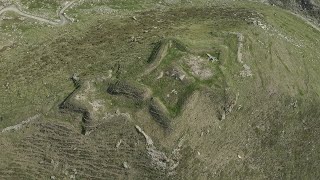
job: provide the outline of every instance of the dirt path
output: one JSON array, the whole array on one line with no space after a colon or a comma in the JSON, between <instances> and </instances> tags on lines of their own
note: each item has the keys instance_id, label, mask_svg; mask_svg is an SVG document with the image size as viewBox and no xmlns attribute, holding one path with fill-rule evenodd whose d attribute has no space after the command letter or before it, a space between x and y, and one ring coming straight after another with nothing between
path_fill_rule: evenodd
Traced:
<instances>
[{"instance_id":1,"label":"dirt path","mask_svg":"<svg viewBox=\"0 0 320 180\"><path fill-rule=\"evenodd\" d=\"M313 23L305 17L299 14L298 14L291 12L291 13L301 19L309 25L313 27L315 29L320 32L320 27L317 25Z\"/></svg>"},{"instance_id":2,"label":"dirt path","mask_svg":"<svg viewBox=\"0 0 320 180\"><path fill-rule=\"evenodd\" d=\"M71 1L73 2L66 3L66 5L59 11L58 15L60 19L60 20L53 21L48 19L32 15L21 11L16 5L12 5L7 7L0 10L0 15L1 15L6 12L10 12L8 11L14 12L22 16L36 20L42 22L57 26L58 25L63 25L67 24L70 20L64 15L64 11L70 7L75 1Z\"/></svg>"},{"instance_id":3,"label":"dirt path","mask_svg":"<svg viewBox=\"0 0 320 180\"><path fill-rule=\"evenodd\" d=\"M237 33L238 41L238 48L237 57L238 61L242 64L244 63L242 59L243 55L242 53L243 45L244 38L243 34L239 33Z\"/></svg>"},{"instance_id":4,"label":"dirt path","mask_svg":"<svg viewBox=\"0 0 320 180\"><path fill-rule=\"evenodd\" d=\"M242 59L243 55L242 53L243 45L244 37L242 33L238 32L228 32L231 34L237 35L238 40L237 51L237 58L238 62L242 64L244 63Z\"/></svg>"},{"instance_id":5,"label":"dirt path","mask_svg":"<svg viewBox=\"0 0 320 180\"><path fill-rule=\"evenodd\" d=\"M230 32L230 34L238 35L237 36L238 41L237 50L237 59L240 64L242 64L243 68L242 72L241 70L240 72L240 76L245 77L249 77L253 76L252 70L251 69L249 65L245 64L245 62L243 60L243 55L242 51L243 53L244 39L244 35L242 33L238 32Z\"/></svg>"},{"instance_id":6,"label":"dirt path","mask_svg":"<svg viewBox=\"0 0 320 180\"><path fill-rule=\"evenodd\" d=\"M20 123L16 125L10 126L3 129L2 130L0 134L3 133L11 131L15 131L19 130L25 126L27 124L39 118L40 118L40 116L42 115L38 114L34 116L27 119L28 120L23 121Z\"/></svg>"}]
</instances>

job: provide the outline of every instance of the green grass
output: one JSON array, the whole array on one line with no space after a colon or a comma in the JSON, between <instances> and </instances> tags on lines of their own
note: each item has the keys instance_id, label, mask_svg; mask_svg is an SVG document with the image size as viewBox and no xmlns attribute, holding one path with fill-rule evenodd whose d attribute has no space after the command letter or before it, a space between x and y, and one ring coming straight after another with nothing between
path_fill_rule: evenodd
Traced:
<instances>
[{"instance_id":1,"label":"green grass","mask_svg":"<svg viewBox=\"0 0 320 180\"><path fill-rule=\"evenodd\" d=\"M34 10L42 8L49 9L51 9L56 10L59 6L60 0L34 0L30 1L26 0L20 0L22 4L28 7L29 9Z\"/></svg>"},{"instance_id":2,"label":"green grass","mask_svg":"<svg viewBox=\"0 0 320 180\"><path fill-rule=\"evenodd\" d=\"M99 2L93 1L86 1L81 3L80 6L77 7L80 9L90 9L93 7L108 7L117 10L127 10L131 11L142 10L147 8L153 5L156 1L152 0L153 1L147 1L133 0L127 1L129 0L110 0L108 1L97 1Z\"/></svg>"},{"instance_id":3,"label":"green grass","mask_svg":"<svg viewBox=\"0 0 320 180\"><path fill-rule=\"evenodd\" d=\"M138 173L119 169L124 161L132 160L132 164L139 158L139 163L130 170L138 169L152 179L159 175L150 168L143 136L134 130L134 125L140 125L153 139L156 146L169 152L176 146L177 139L186 134L186 141L182 147L182 159L174 179L260 179L311 179L320 177L318 164L319 156L318 150L320 90L319 77L320 68L319 59L320 33L295 16L278 8L254 3L236 2L232 4L190 8L185 4L179 8L170 8L163 12L156 10L131 14L131 10L142 10L150 5L139 1L102 1L96 6L109 6L115 9L128 10L121 16L89 14L79 22L61 27L47 27L19 21L11 14L15 19L2 22L1 28L4 39L8 38L5 33L9 32L16 45L0 52L0 129L16 124L38 113L44 116L37 126L31 125L19 132L4 134L0 139L0 146L4 146L5 163L0 163L0 171L18 170L22 177L27 177L31 174L43 174L47 177L52 176L43 168L37 168L42 159L47 156L60 157L59 152L68 152L75 148L79 148L83 154L70 153L63 157L66 163L79 169L79 176L87 178L109 170L108 163L115 162L112 167L117 167L113 175L120 173L132 175ZM98 130L87 136L81 136L79 129L80 125L77 115L61 114L57 107L74 88L70 78L75 72L85 81L92 81L96 90L88 94L88 102L84 101L84 106L90 107L89 102L96 100L104 100L106 110L97 116ZM112 96L106 93L107 82L121 79L145 86L152 90L152 96L158 97L168 109L172 119L173 131L164 135L145 112L146 105L137 106L134 101L122 96ZM206 53L218 56L219 61L208 65L215 73L211 79L203 80L193 76L189 69L181 60L187 53L204 57ZM139 81L139 76L149 65L148 60L154 46L162 37L177 40L176 46L170 48L168 54L158 68ZM237 59L237 36L228 32L240 32L244 35L243 54L243 62L252 68L253 77L240 78L240 71L244 69ZM161 71L165 72L178 67L182 68L191 78L187 81L180 81L168 76L156 80ZM104 121L102 117L107 112L112 112L119 108L123 112L129 112L133 118L124 122L119 119ZM221 110L234 99L239 92L239 99L232 112L221 122L218 117ZM272 27L273 31L266 31L245 21L251 17L255 17ZM35 10L41 6L54 9L52 5L41 5L42 2L34 1ZM125 141L118 150L113 149L120 138ZM66 142L72 145L69 150L61 148L61 142ZM194 92L199 92L197 98L186 104ZM11 161L22 157L30 158L30 161ZM62 166L53 173L63 176ZM109 156L115 157L106 163L102 157ZM166 96L174 89L178 91L177 95ZM131 42L131 36L139 37L137 42ZM125 156L121 153L127 151L135 156ZM92 8L84 3L79 9ZM112 69L112 79L104 80L109 74ZM182 111L186 105L190 106L187 112ZM12 31L12 25L17 27L18 31ZM137 22L132 19L133 15L137 17ZM294 43L303 45L298 48ZM58 128L52 124L61 124ZM47 146L48 151L41 151ZM297 102L296 108L291 104ZM288 37L293 43L282 36Z\"/></svg>"}]
</instances>

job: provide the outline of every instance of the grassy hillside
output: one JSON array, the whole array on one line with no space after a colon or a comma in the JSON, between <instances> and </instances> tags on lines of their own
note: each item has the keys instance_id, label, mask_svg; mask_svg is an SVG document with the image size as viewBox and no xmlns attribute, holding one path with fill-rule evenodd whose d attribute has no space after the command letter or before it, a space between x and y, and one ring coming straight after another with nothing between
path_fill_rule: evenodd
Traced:
<instances>
[{"instance_id":1,"label":"grassy hillside","mask_svg":"<svg viewBox=\"0 0 320 180\"><path fill-rule=\"evenodd\" d=\"M319 25L320 19L320 4L319 0L269 0L269 3L274 4L286 9L293 11L297 13L300 13L311 18L316 21Z\"/></svg>"},{"instance_id":2,"label":"grassy hillside","mask_svg":"<svg viewBox=\"0 0 320 180\"><path fill-rule=\"evenodd\" d=\"M220 3L214 2L210 5L188 1L162 1L158 2L126 1L87 1L75 4L67 13L78 21L62 26L51 26L29 19L25 19L12 12L2 14L0 37L0 147L2 151L0 158L0 179L289 179L320 179L319 169L320 127L320 85L318 81L320 70L320 32L301 19L280 8L259 3L243 2ZM54 7L51 2L42 7Z\"/></svg>"}]
</instances>

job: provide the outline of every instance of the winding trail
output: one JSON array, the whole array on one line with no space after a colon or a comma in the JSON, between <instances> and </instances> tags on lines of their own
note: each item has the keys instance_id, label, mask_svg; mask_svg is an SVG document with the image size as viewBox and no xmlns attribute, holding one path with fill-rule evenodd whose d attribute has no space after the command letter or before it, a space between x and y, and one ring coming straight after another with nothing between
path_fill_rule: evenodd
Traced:
<instances>
[{"instance_id":1,"label":"winding trail","mask_svg":"<svg viewBox=\"0 0 320 180\"><path fill-rule=\"evenodd\" d=\"M0 10L0 15L1 15L6 12L10 12L8 11L14 12L22 16L36 20L42 22L57 26L61 26L66 24L71 21L65 16L65 15L64 11L70 7L75 1L73 1L66 3L66 4L58 13L58 15L60 19L55 21L40 17L26 13L20 10L17 6L18 5L12 5L4 8Z\"/></svg>"},{"instance_id":2,"label":"winding trail","mask_svg":"<svg viewBox=\"0 0 320 180\"><path fill-rule=\"evenodd\" d=\"M299 14L291 12L291 14L292 14L299 18L309 25L313 27L315 29L320 32L320 27L309 20L307 20L309 19Z\"/></svg>"},{"instance_id":3,"label":"winding trail","mask_svg":"<svg viewBox=\"0 0 320 180\"><path fill-rule=\"evenodd\" d=\"M25 126L26 125L40 118L41 114L38 114L34 116L29 118L26 120L21 122L21 123L11 126L7 127L3 129L2 130L0 134L3 133L11 131L15 131L19 130Z\"/></svg>"}]
</instances>

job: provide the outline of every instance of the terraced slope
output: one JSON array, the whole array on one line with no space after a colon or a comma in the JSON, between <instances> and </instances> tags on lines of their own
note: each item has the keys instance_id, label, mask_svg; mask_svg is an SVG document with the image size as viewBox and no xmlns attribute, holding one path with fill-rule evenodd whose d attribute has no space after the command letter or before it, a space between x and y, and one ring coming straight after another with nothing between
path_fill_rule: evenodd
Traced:
<instances>
[{"instance_id":1,"label":"terraced slope","mask_svg":"<svg viewBox=\"0 0 320 180\"><path fill-rule=\"evenodd\" d=\"M79 21L61 26L50 26L7 13L3 15L1 37L4 41L0 54L1 89L0 94L0 159L0 179L319 179L320 123L319 119L320 87L318 80L320 68L320 32L300 18L277 7L249 2L217 3L211 6L174 1L146 4L139 1L130 1L131 3L108 1L107 5L101 2L90 8L87 2L76 4L69 14L77 17Z\"/></svg>"}]
</instances>

